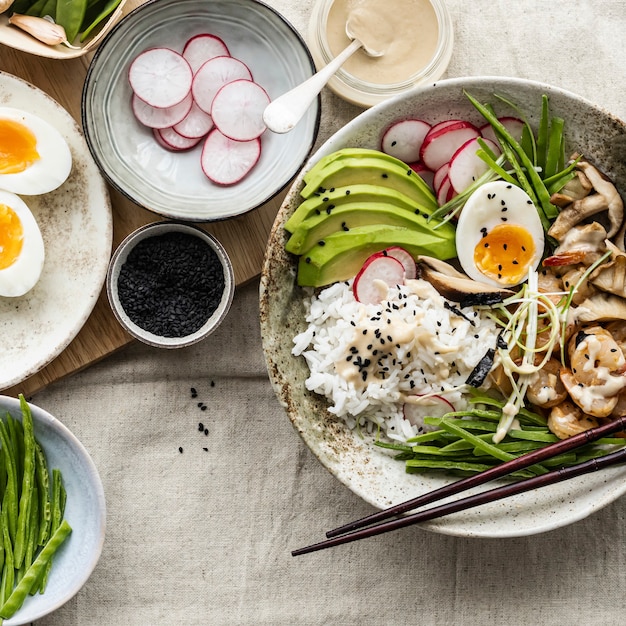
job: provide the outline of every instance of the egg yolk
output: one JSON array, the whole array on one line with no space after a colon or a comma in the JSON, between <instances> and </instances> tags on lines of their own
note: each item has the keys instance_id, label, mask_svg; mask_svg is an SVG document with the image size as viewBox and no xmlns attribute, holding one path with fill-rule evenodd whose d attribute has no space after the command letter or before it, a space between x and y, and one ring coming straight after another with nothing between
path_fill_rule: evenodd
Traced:
<instances>
[{"instance_id":1,"label":"egg yolk","mask_svg":"<svg viewBox=\"0 0 626 626\"><path fill-rule=\"evenodd\" d=\"M516 285L524 279L535 257L535 244L531 235L525 228L517 225L499 224L484 235L474 249L474 262L477 268L486 276L504 285Z\"/></svg>"},{"instance_id":2,"label":"egg yolk","mask_svg":"<svg viewBox=\"0 0 626 626\"><path fill-rule=\"evenodd\" d=\"M12 174L24 171L36 161L40 158L36 148L37 141L35 136L29 128L15 120L4 119L0 121L0 174Z\"/></svg>"},{"instance_id":3,"label":"egg yolk","mask_svg":"<svg viewBox=\"0 0 626 626\"><path fill-rule=\"evenodd\" d=\"M4 269L12 265L21 253L23 241L23 229L22 224L18 216L11 208L6 205L0 204L0 270Z\"/></svg>"}]
</instances>

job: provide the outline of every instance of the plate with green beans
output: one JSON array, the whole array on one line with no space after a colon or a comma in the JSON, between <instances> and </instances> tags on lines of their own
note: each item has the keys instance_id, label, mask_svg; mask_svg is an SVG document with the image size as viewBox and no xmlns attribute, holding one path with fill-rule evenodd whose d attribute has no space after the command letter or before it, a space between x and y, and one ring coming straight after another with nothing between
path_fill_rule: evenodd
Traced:
<instances>
[{"instance_id":1,"label":"plate with green beans","mask_svg":"<svg viewBox=\"0 0 626 626\"><path fill-rule=\"evenodd\" d=\"M105 501L103 488L96 467L84 447L62 423L44 410L27 402L23 396L16 398L0 396L0 547L0 618L5 626L30 623L52 612L73 597L88 579L100 556L105 534Z\"/></svg>"},{"instance_id":2,"label":"plate with green beans","mask_svg":"<svg viewBox=\"0 0 626 626\"><path fill-rule=\"evenodd\" d=\"M126 0L16 0L0 17L0 44L39 56L59 59L80 57L95 47L121 17ZM63 27L67 40L56 43L48 38L52 31L40 19L48 20ZM14 15L23 16L16 20L11 19Z\"/></svg>"}]
</instances>

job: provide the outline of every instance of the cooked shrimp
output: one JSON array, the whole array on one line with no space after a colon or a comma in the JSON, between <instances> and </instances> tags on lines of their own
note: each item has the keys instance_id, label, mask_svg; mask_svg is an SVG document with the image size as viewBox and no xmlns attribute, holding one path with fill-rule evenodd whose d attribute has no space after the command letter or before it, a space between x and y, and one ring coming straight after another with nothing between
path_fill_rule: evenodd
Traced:
<instances>
[{"instance_id":1,"label":"cooked shrimp","mask_svg":"<svg viewBox=\"0 0 626 626\"><path fill-rule=\"evenodd\" d=\"M565 439L590 429L599 425L597 420L593 417L585 414L578 406L571 402L565 401L551 409L547 424L551 432L561 439Z\"/></svg>"},{"instance_id":2,"label":"cooked shrimp","mask_svg":"<svg viewBox=\"0 0 626 626\"><path fill-rule=\"evenodd\" d=\"M566 400L568 394L559 376L561 365L557 359L551 358L544 364L543 368L530 376L530 383L527 390L527 399L536 406L548 408L556 406ZM541 359L538 354L536 361Z\"/></svg>"},{"instance_id":3,"label":"cooked shrimp","mask_svg":"<svg viewBox=\"0 0 626 626\"><path fill-rule=\"evenodd\" d=\"M560 374L561 379L571 398L585 413L598 417L608 417L617 403L617 396L626 385L626 360L619 345L607 330L599 326L595 326L578 331L569 341L569 352L570 368L562 367Z\"/></svg>"}]
</instances>

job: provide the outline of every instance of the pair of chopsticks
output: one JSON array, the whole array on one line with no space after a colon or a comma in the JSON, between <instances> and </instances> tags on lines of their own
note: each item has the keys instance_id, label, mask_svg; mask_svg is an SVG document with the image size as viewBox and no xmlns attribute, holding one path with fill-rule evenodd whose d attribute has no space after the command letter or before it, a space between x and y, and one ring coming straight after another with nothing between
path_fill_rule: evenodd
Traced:
<instances>
[{"instance_id":1,"label":"pair of chopsticks","mask_svg":"<svg viewBox=\"0 0 626 626\"><path fill-rule=\"evenodd\" d=\"M608 423L531 452L474 475L449 484L435 490L329 531L326 540L292 551L292 557L367 538L471 508L599 470L626 461L626 447L606 455L499 487L408 515L397 517L404 513L483 484L597 440L609 434L626 429L626 415Z\"/></svg>"}]
</instances>

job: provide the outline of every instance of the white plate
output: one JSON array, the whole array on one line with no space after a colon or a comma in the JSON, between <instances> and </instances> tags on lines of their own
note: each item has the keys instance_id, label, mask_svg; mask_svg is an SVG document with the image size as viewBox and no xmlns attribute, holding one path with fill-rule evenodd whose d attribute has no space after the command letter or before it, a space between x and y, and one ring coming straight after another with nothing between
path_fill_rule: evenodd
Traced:
<instances>
[{"instance_id":1,"label":"white plate","mask_svg":"<svg viewBox=\"0 0 626 626\"><path fill-rule=\"evenodd\" d=\"M50 471L54 468L60 469L67 494L65 518L73 529L55 556L45 593L27 597L21 609L10 619L4 620L4 626L14 626L31 623L57 609L75 595L89 578L100 557L105 536L106 518L105 494L97 469L84 446L61 422L44 410L31 404L35 436L44 450ZM4 416L7 411L21 421L19 400L0 395L0 410Z\"/></svg>"},{"instance_id":2,"label":"white plate","mask_svg":"<svg viewBox=\"0 0 626 626\"><path fill-rule=\"evenodd\" d=\"M104 284L112 243L112 212L106 184L90 154L80 128L66 110L38 88L12 75L0 72L0 104L36 114L54 126L68 142L73 158L72 171L67 181L57 190L41 196L22 196L37 220L44 240L46 258L40 280L30 292L20 298L0 298L0 334L2 341L0 352L0 389L6 389L19 383L44 367L64 350L83 326L93 309Z\"/></svg>"},{"instance_id":3,"label":"white plate","mask_svg":"<svg viewBox=\"0 0 626 626\"><path fill-rule=\"evenodd\" d=\"M138 123L131 110L131 89L127 78L129 65L139 53L151 47L164 46L181 51L188 38L201 33L210 33L223 39L231 54L249 67L255 80L274 98L310 77L314 71L314 64L307 47L297 32L278 12L261 2L249 0L153 0L140 6L121 20L100 45L91 63L83 92L83 125L88 144L101 169L113 186L135 203L166 217L202 222L220 220L243 214L265 203L287 185L309 155L317 135L320 113L318 97L302 120L290 133L279 135L267 131L261 136L262 153L254 168L241 182L228 186L212 184L202 171L200 161L203 141L188 152L173 153L157 145L151 130Z\"/></svg>"},{"instance_id":4,"label":"white plate","mask_svg":"<svg viewBox=\"0 0 626 626\"><path fill-rule=\"evenodd\" d=\"M493 92L507 97L531 115L531 122L537 122L542 94L548 94L553 114L565 118L565 133L570 146L583 150L586 157L598 163L617 183L619 188L626 191L626 124L578 96L550 86L518 79L482 77L439 81L432 86L418 88L400 97L376 106L362 114L330 138L313 156L293 184L278 215L271 233L262 275L260 305L263 343L271 381L294 426L325 467L355 493L376 507L383 508L399 503L441 486L455 478L431 474L410 475L405 473L404 463L394 460L352 431L327 411L327 401L305 390L308 369L304 359L291 356L292 338L306 328L301 290L296 286L294 257L283 250L286 239L283 225L299 203L303 173L321 157L343 147L362 147L379 149L383 132L391 122L416 116L432 123L457 117L480 123L480 117L463 94L463 88L483 101L493 100ZM482 537L511 537L544 532L580 520L626 493L626 465L586 476L424 523L423 528L451 535Z\"/></svg>"}]
</instances>

